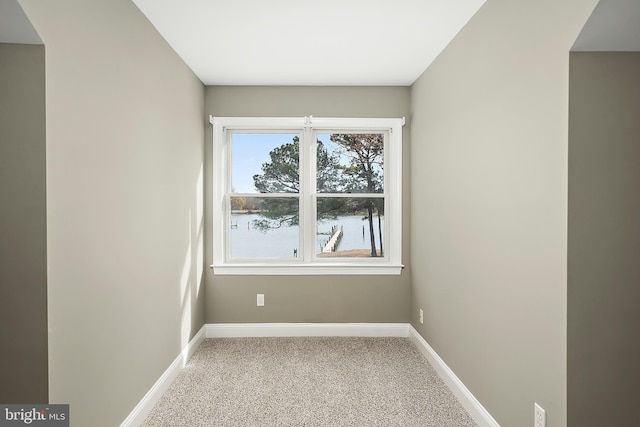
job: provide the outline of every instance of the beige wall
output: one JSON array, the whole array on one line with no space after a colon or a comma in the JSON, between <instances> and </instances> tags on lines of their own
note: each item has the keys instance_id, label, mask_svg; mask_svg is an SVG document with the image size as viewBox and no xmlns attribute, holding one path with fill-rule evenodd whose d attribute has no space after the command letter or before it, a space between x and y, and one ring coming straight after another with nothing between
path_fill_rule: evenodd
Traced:
<instances>
[{"instance_id":1,"label":"beige wall","mask_svg":"<svg viewBox=\"0 0 640 427\"><path fill-rule=\"evenodd\" d=\"M407 124L403 130L404 183L403 216L403 262L407 265L400 276L213 276L211 268L206 270L206 323L281 322L407 322L409 305L409 156L410 110L409 87L206 87L206 113L216 116L302 116L309 115L331 117L407 117ZM205 150L207 176L205 183L207 225L211 220L212 211L211 190L211 127L208 127ZM206 229L205 260L209 265L212 261L212 230ZM265 307L256 307L256 293L265 293Z\"/></svg>"},{"instance_id":2,"label":"beige wall","mask_svg":"<svg viewBox=\"0 0 640 427\"><path fill-rule=\"evenodd\" d=\"M538 401L547 412L547 427L566 427L567 205L567 159L569 50L597 0L535 1L489 0L412 87L412 235L422 237L412 239L412 299L411 318L413 324L491 414L504 427L533 425L533 404ZM418 309L424 309L424 326L417 321Z\"/></svg>"},{"instance_id":3,"label":"beige wall","mask_svg":"<svg viewBox=\"0 0 640 427\"><path fill-rule=\"evenodd\" d=\"M24 0L20 2L46 45L47 197L49 364L49 396L51 403L70 403L73 426L110 426L119 425L204 323L202 272L202 188L204 125L204 87L129 0Z\"/></svg>"},{"instance_id":4,"label":"beige wall","mask_svg":"<svg viewBox=\"0 0 640 427\"><path fill-rule=\"evenodd\" d=\"M0 353L0 403L47 402L47 302L45 146L45 57L44 46L34 45L0 44L0 287L2 294L0 298L0 336L3 343Z\"/></svg>"},{"instance_id":5,"label":"beige wall","mask_svg":"<svg viewBox=\"0 0 640 427\"><path fill-rule=\"evenodd\" d=\"M568 283L568 412L570 427L612 426L629 427L638 425L638 403L640 399L638 362L640 358L640 309L640 200L638 196L640 181L640 53L571 53L570 82Z\"/></svg>"}]
</instances>

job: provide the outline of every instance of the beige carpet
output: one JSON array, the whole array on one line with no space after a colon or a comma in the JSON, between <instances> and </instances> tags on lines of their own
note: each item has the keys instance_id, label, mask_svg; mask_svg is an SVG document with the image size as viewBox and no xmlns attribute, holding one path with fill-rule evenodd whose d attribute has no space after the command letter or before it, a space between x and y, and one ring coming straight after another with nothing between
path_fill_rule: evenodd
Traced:
<instances>
[{"instance_id":1,"label":"beige carpet","mask_svg":"<svg viewBox=\"0 0 640 427\"><path fill-rule=\"evenodd\" d=\"M477 426L412 343L404 338L330 338L241 338L205 340L144 422L143 426L392 426L457 427Z\"/></svg>"}]
</instances>

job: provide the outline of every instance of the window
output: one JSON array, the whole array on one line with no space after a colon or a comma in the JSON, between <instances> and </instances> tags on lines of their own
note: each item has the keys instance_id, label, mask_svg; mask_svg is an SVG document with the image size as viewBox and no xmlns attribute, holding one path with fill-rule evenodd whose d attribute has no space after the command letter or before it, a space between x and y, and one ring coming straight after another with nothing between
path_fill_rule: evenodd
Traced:
<instances>
[{"instance_id":1,"label":"window","mask_svg":"<svg viewBox=\"0 0 640 427\"><path fill-rule=\"evenodd\" d=\"M214 159L213 212L214 274L399 274L401 270L402 215L401 210L402 119L302 118L237 118L212 116Z\"/></svg>"}]
</instances>

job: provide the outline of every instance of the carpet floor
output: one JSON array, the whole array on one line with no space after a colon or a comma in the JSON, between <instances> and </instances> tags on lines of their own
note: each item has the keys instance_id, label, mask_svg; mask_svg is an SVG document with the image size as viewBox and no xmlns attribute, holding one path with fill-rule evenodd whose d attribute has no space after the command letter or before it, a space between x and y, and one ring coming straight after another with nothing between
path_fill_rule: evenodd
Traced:
<instances>
[{"instance_id":1,"label":"carpet floor","mask_svg":"<svg viewBox=\"0 0 640 427\"><path fill-rule=\"evenodd\" d=\"M415 346L407 338L370 338L314 337L310 338L238 338L206 339L200 346L144 422L145 427L169 426L369 426L469 427L477 426Z\"/></svg>"}]
</instances>

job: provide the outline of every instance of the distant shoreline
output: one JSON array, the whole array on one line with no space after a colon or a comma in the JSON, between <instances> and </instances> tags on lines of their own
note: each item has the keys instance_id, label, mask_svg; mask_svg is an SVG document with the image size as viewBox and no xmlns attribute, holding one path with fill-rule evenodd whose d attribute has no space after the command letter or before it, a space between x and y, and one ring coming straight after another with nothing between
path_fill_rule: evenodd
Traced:
<instances>
[{"instance_id":1,"label":"distant shoreline","mask_svg":"<svg viewBox=\"0 0 640 427\"><path fill-rule=\"evenodd\" d=\"M263 212L268 212L258 209L256 210L231 210L231 214L233 215L256 214L260 214ZM337 217L342 216L359 216L363 217L363 220L366 220L367 213L365 212L352 212L354 213L350 213L342 215L338 215ZM372 218L376 219L379 217L375 214ZM384 218L384 216L381 217Z\"/></svg>"},{"instance_id":2,"label":"distant shoreline","mask_svg":"<svg viewBox=\"0 0 640 427\"><path fill-rule=\"evenodd\" d=\"M258 214L264 212L261 210L231 210L231 214Z\"/></svg>"}]
</instances>

